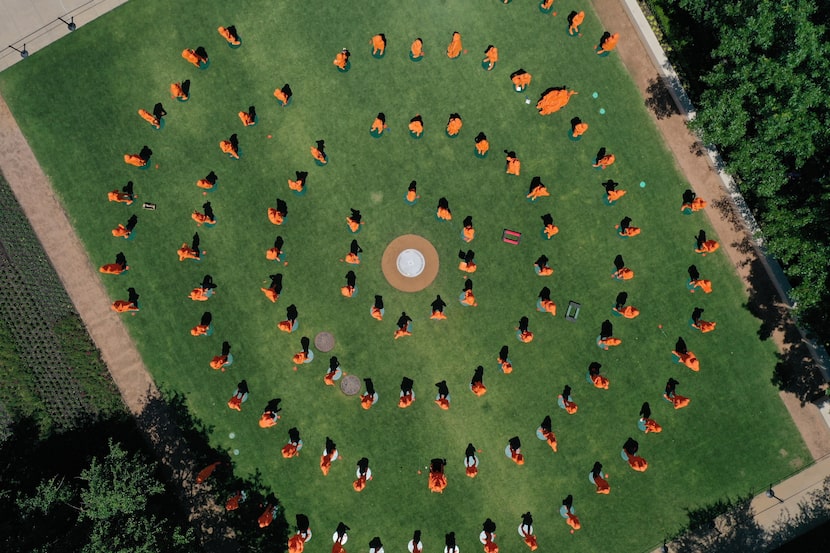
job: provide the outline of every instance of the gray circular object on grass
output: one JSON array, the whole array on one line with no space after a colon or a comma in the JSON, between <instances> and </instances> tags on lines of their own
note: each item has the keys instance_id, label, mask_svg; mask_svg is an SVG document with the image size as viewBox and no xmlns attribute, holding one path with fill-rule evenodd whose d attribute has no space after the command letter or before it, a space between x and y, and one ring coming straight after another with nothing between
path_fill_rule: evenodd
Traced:
<instances>
[{"instance_id":1,"label":"gray circular object on grass","mask_svg":"<svg viewBox=\"0 0 830 553\"><path fill-rule=\"evenodd\" d=\"M320 332L315 336L314 343L316 349L322 352L329 352L334 348L335 342L334 336L328 332Z\"/></svg>"},{"instance_id":2,"label":"gray circular object on grass","mask_svg":"<svg viewBox=\"0 0 830 553\"><path fill-rule=\"evenodd\" d=\"M361 387L361 383L360 379L356 376L350 374L343 377L340 383L340 388L343 393L348 396L353 396L359 393Z\"/></svg>"}]
</instances>

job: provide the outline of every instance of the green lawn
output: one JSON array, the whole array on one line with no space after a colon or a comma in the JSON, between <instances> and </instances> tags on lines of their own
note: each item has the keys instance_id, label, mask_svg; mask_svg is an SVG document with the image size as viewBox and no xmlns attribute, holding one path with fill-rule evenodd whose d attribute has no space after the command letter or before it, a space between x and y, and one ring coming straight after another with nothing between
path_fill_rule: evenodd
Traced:
<instances>
[{"instance_id":1,"label":"green lawn","mask_svg":"<svg viewBox=\"0 0 830 553\"><path fill-rule=\"evenodd\" d=\"M769 380L776 360L773 343L758 341L759 322L745 309L746 293L723 253L699 257L692 237L709 226L704 213L684 217L679 211L683 182L616 54L600 59L592 50L603 31L587 2L561 1L557 18L540 14L534 2L423 0L416 2L246 2L242 7L218 1L193 4L147 0L129 3L1 74L0 87L97 265L108 263L123 250L132 269L121 277L102 277L114 300L132 286L141 294L141 313L125 320L158 384L186 393L192 411L212 428L215 444L240 451L236 468L245 474L258 469L292 514L306 512L317 535L307 550L328 551L328 536L340 519L351 527L352 548L362 549L377 534L394 551L419 527L429 548L436 551L447 531L456 531L462 551L474 551L484 518L496 520L504 550L524 549L515 532L522 512L533 511L541 549L566 542L570 551L643 551L684 525L684 511L761 488L809 460L809 455ZM383 278L379 262L387 242L408 232L431 239L442 259L435 284L416 294L397 293ZM381 400L369 411L323 383L329 353L293 372L291 358L301 338L325 330L337 336L336 354L347 372L373 379ZM214 169L220 187L208 196L220 223L201 232L203 262L178 263L175 250L197 230L188 215L206 200L194 182ZM456 267L462 218L470 213L476 222L476 308L462 308L456 300L464 281ZM364 251L355 299L340 297L350 236L344 221L351 207L362 210L366 223L357 237ZM594 345L600 327L622 289L643 313L636 320L612 319L623 345L606 352ZM564 85L579 92L561 112L540 118L533 106L544 88ZM443 496L428 492L424 465L437 456L448 458L448 486ZM628 436L637 438L649 471L635 474L618 456ZM702 361L700 374L672 362L671 351L679 334ZM260 410L271 397L283 397L283 418L275 430L257 427ZM635 427L641 402L649 401L664 433L644 436ZM155 131L135 114L162 99L169 113L164 130ZM291 426L298 426L306 445L299 459L285 460L278 455ZM350 489L356 460L368 456L375 478L360 495ZM716 290L709 296L688 293L686 268L694 262ZM677 413L660 396L670 375L693 403ZM344 457L324 479L317 462L328 434ZM140 200L131 207L107 203L105 194L132 179ZM557 507L571 493L584 528L571 537ZM217 295L204 305L186 297L206 272L219 284ZM597 496L587 475L596 459L610 472L611 495ZM550 413L561 446L557 455L535 437L535 428ZM404 374L414 379L418 401L406 411L396 408L399 381ZM200 72L179 57L183 47L206 46L212 66ZM207 366L225 339L232 344L235 364L223 374ZM521 67L533 75L528 104L512 89L508 74ZM595 390L585 379L586 367L596 359L612 382L609 391ZM147 143L155 152L150 170L140 171L121 161ZM555 318L535 312L536 295L547 284L561 312ZM695 305L719 325L714 333L701 335L687 324ZM481 449L479 477L464 477L463 454L468 441ZM502 455L508 437L521 436L527 463L519 468ZM277 234L284 236L289 265L278 267L263 256ZM454 404L447 413L431 403L435 381L448 380ZM291 302L299 308L301 329L290 336L275 329ZM277 270L284 274L283 296L272 305L259 290ZM242 377L252 390L241 414L224 405ZM289 202L287 224L274 228L265 215L277 196ZM113 238L109 231L134 213L140 217L134 241ZM629 192L617 205L606 207L601 181L615 179ZM214 335L193 339L188 332L206 309L214 313ZM563 385L571 384L580 413L569 417L555 405ZM484 365L488 394L478 399L466 389L476 364ZM244 157L237 162L220 153L217 142L238 132ZM587 11L581 38L567 37L565 15L572 9ZM532 176L540 175L552 194L533 205L524 198ZM393 341L394 322L404 309L414 318L412 337ZM228 49L215 28L235 23L244 42L239 50ZM296 198L286 187L295 170L309 170L308 194ZM617 253L637 272L633 281L619 283L610 278ZM521 177L505 176L502 149L516 150L523 163ZM450 61L444 52L453 31L461 31L468 54ZM169 83L192 79L190 102L169 101ZM552 241L542 241L540 215L551 211L561 231ZM447 301L448 321L429 321L429 305L437 292ZM526 314L537 337L530 345L517 342L513 329ZM368 40L379 31L390 40L384 60L372 59ZM378 141L367 132L378 110L385 112L391 130ZM296 94L291 107L279 109L271 93L288 81ZM514 373L501 375L494 360L502 344L510 345ZM501 62L488 74L479 65L487 44L499 46ZM569 120L578 115L591 127L579 143L568 140ZM340 75L331 61L343 46L352 50L352 71ZM590 167L601 146L616 155L617 163L604 172ZM443 128L451 111L465 120L460 138L448 139ZM623 241L613 228L626 215L643 235ZM543 252L552 260L553 277L537 278L531 264ZM325 138L330 163L315 167L308 148ZM439 196L447 196L455 218L444 224L433 217ZM384 295L387 317L380 323L368 316L374 293ZM411 140L405 125L419 112L427 129L421 141ZM472 139L481 130L491 139L490 155L477 160ZM416 65L407 56L414 37L424 38L426 59ZM259 125L243 129L236 113L257 106ZM403 203L403 193L414 178L422 198L414 208ZM503 227L524 232L519 247L500 242ZM577 323L563 320L569 299L583 304ZM143 200L158 204L156 212L139 209Z\"/></svg>"}]
</instances>

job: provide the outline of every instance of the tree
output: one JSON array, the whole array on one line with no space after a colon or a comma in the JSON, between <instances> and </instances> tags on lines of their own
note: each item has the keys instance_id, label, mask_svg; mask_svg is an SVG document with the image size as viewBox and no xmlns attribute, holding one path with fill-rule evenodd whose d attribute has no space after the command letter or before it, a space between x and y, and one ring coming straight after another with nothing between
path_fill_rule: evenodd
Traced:
<instances>
[{"instance_id":1,"label":"tree","mask_svg":"<svg viewBox=\"0 0 830 553\"><path fill-rule=\"evenodd\" d=\"M109 443L109 453L101 460L93 458L89 467L81 472L80 479L86 482L86 486L80 493L82 504L79 517L81 520L104 521L124 515L131 515L145 510L149 498L164 491L164 486L152 476L156 467L144 463L137 455L130 454L110 438Z\"/></svg>"},{"instance_id":2,"label":"tree","mask_svg":"<svg viewBox=\"0 0 830 553\"><path fill-rule=\"evenodd\" d=\"M16 501L20 514L29 547L52 551L71 550L87 553L155 553L159 551L184 552L197 550L191 530L186 530L172 521L169 505L164 503L166 488L156 476L156 465L145 462L139 454L131 453L110 438L107 454L91 458L89 466L80 471L80 476L60 475L40 480L31 495L18 491ZM65 540L53 533L53 525L63 529ZM17 540L16 545L26 547ZM49 530L40 534L45 527Z\"/></svg>"},{"instance_id":3,"label":"tree","mask_svg":"<svg viewBox=\"0 0 830 553\"><path fill-rule=\"evenodd\" d=\"M715 145L721 152L728 172L732 173L760 224L769 253L781 261L793 287L791 294L803 319L815 330L827 329L827 313L830 309L830 267L827 262L830 249L826 230L830 220L830 140L830 35L826 26L828 8L811 0L681 0L680 5L710 33L718 37L717 45L711 53L715 66L699 77L704 89L697 101L697 116L692 125L706 143Z\"/></svg>"}]
</instances>

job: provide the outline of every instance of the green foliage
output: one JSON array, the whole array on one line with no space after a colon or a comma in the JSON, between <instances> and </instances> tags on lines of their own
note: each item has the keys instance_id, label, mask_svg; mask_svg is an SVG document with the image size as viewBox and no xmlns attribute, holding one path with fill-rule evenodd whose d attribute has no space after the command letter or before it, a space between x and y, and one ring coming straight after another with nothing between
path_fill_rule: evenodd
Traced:
<instances>
[{"instance_id":1,"label":"green foliage","mask_svg":"<svg viewBox=\"0 0 830 553\"><path fill-rule=\"evenodd\" d=\"M98 349L92 341L80 317L73 313L64 317L55 323L54 331L58 337L63 358L70 367L82 390L85 400L91 405L95 412L94 417L105 418L123 412L125 407L119 391L111 377Z\"/></svg>"},{"instance_id":2,"label":"green foliage","mask_svg":"<svg viewBox=\"0 0 830 553\"><path fill-rule=\"evenodd\" d=\"M695 553L703 550L709 553L742 553L748 551L772 551L807 531L830 520L830 478L826 478L819 489L811 491L805 498L785 512L783 518L770 528L763 528L756 523L751 505L752 497L740 498L736 501L722 500L701 510L689 513L690 525L679 535L674 537L670 549L677 553Z\"/></svg>"},{"instance_id":3,"label":"green foliage","mask_svg":"<svg viewBox=\"0 0 830 553\"><path fill-rule=\"evenodd\" d=\"M146 464L137 456L129 453L111 439L109 443L109 453L101 460L93 458L89 467L81 472L80 479L86 482L86 486L81 492L82 507L80 513L80 518L101 521L121 515L128 515L145 510L149 497L164 492L164 486L152 476L155 467Z\"/></svg>"},{"instance_id":4,"label":"green foliage","mask_svg":"<svg viewBox=\"0 0 830 553\"><path fill-rule=\"evenodd\" d=\"M718 147L726 163L726 169L734 175L758 218L769 253L781 260L794 287L792 295L804 320L827 339L826 314L830 307L830 270L826 261L830 252L826 229L830 221L830 208L827 199L830 188L830 128L826 123L830 114L830 37L827 26L827 5L808 0L744 2L697 0L683 0L678 4L700 25L691 31L695 37L716 36L717 42L711 53L715 66L700 71L693 79L701 84L702 92L697 99L698 115L691 125L701 133L705 141ZM690 37L686 34L675 38L683 45ZM683 16L675 11L675 21Z\"/></svg>"},{"instance_id":5,"label":"green foliage","mask_svg":"<svg viewBox=\"0 0 830 553\"><path fill-rule=\"evenodd\" d=\"M690 531L695 531L706 528L711 528L715 519L720 516L744 504L752 499L751 495L734 501L730 499L720 499L713 503L699 508L686 510L689 521L687 529Z\"/></svg>"},{"instance_id":6,"label":"green foliage","mask_svg":"<svg viewBox=\"0 0 830 553\"><path fill-rule=\"evenodd\" d=\"M81 426L90 420L101 419L123 412L123 402L96 347L92 343L61 282L48 260L39 242L4 178L0 176L0 285L0 374L3 384L0 388L0 403L5 406L11 421L30 416L38 421L40 434L44 436L54 431L63 431Z\"/></svg>"},{"instance_id":7,"label":"green foliage","mask_svg":"<svg viewBox=\"0 0 830 553\"><path fill-rule=\"evenodd\" d=\"M159 472L154 465L143 460L145 444L132 421L115 419L100 422L76 431L72 430L40 440L31 419L23 419L14 425L11 437L0 446L0 469L3 473L0 494L16 500L0 502L0 549L12 553L37 551L62 552L118 552L129 553L157 552L186 553L196 550L194 535L174 493L162 484Z\"/></svg>"},{"instance_id":8,"label":"green foliage","mask_svg":"<svg viewBox=\"0 0 830 553\"><path fill-rule=\"evenodd\" d=\"M39 400L31 388L32 382L19 355L9 328L5 320L0 316L0 380L3 384L0 388L0 402L8 412L9 420L4 422L11 422L18 418L29 417L36 417L40 428L45 430L51 427L51 421L45 410L40 407ZM5 428L0 433L5 437Z\"/></svg>"},{"instance_id":9,"label":"green foliage","mask_svg":"<svg viewBox=\"0 0 830 553\"><path fill-rule=\"evenodd\" d=\"M56 476L49 479L45 479L38 483L37 488L33 496L29 496L19 495L16 502L18 507L26 516L39 515L46 515L57 503L67 503L73 498L73 493L69 486L64 487L64 479Z\"/></svg>"}]
</instances>

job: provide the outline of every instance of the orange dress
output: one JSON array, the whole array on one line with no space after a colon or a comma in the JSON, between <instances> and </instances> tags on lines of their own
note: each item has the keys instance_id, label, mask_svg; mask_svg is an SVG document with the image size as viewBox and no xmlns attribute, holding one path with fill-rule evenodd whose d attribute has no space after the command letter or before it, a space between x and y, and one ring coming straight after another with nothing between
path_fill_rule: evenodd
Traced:
<instances>
[{"instance_id":1,"label":"orange dress","mask_svg":"<svg viewBox=\"0 0 830 553\"><path fill-rule=\"evenodd\" d=\"M147 165L147 161L136 154L125 154L124 159L125 163L138 167L143 167Z\"/></svg>"},{"instance_id":2,"label":"orange dress","mask_svg":"<svg viewBox=\"0 0 830 553\"><path fill-rule=\"evenodd\" d=\"M717 323L703 320L698 320L697 322L692 324L693 327L699 330L703 333L714 331Z\"/></svg>"},{"instance_id":3,"label":"orange dress","mask_svg":"<svg viewBox=\"0 0 830 553\"><path fill-rule=\"evenodd\" d=\"M302 192L304 188L304 180L296 180L288 179L288 185L289 189L295 192Z\"/></svg>"},{"instance_id":4,"label":"orange dress","mask_svg":"<svg viewBox=\"0 0 830 553\"><path fill-rule=\"evenodd\" d=\"M111 306L112 309L118 313L121 313L131 311L139 311L139 308L133 303L129 301L125 300L116 300Z\"/></svg>"},{"instance_id":5,"label":"orange dress","mask_svg":"<svg viewBox=\"0 0 830 553\"><path fill-rule=\"evenodd\" d=\"M280 88L274 90L274 97L278 100L284 105L286 105L289 99L289 98Z\"/></svg>"},{"instance_id":6,"label":"orange dress","mask_svg":"<svg viewBox=\"0 0 830 553\"><path fill-rule=\"evenodd\" d=\"M229 30L222 26L218 27L218 33L230 44L236 46L240 45L241 41L229 31Z\"/></svg>"},{"instance_id":7,"label":"orange dress","mask_svg":"<svg viewBox=\"0 0 830 553\"><path fill-rule=\"evenodd\" d=\"M451 42L447 49L447 56L452 59L454 59L460 56L463 48L460 33L454 32L452 38Z\"/></svg>"},{"instance_id":8,"label":"orange dress","mask_svg":"<svg viewBox=\"0 0 830 553\"><path fill-rule=\"evenodd\" d=\"M545 437L546 441L553 451L556 452L558 451L558 443L555 435L551 430L540 429L542 435Z\"/></svg>"},{"instance_id":9,"label":"orange dress","mask_svg":"<svg viewBox=\"0 0 830 553\"><path fill-rule=\"evenodd\" d=\"M551 238L559 232L559 228L555 225L551 224L545 226L544 231L547 238L549 239Z\"/></svg>"},{"instance_id":10,"label":"orange dress","mask_svg":"<svg viewBox=\"0 0 830 553\"><path fill-rule=\"evenodd\" d=\"M712 253L718 250L720 246L718 242L710 239L702 243L700 247L695 249L696 253L706 254L707 253Z\"/></svg>"},{"instance_id":11,"label":"orange dress","mask_svg":"<svg viewBox=\"0 0 830 553\"><path fill-rule=\"evenodd\" d=\"M630 319L636 318L641 312L635 307L631 306L626 306L621 310L617 310L616 308L613 310L620 314L624 317Z\"/></svg>"},{"instance_id":12,"label":"orange dress","mask_svg":"<svg viewBox=\"0 0 830 553\"><path fill-rule=\"evenodd\" d=\"M688 213L695 212L699 211L703 209L707 206L707 202L701 198L696 198L690 203L684 203L681 207L681 211Z\"/></svg>"},{"instance_id":13,"label":"orange dress","mask_svg":"<svg viewBox=\"0 0 830 553\"><path fill-rule=\"evenodd\" d=\"M276 291L276 290L269 288L261 288L261 290L268 299L273 303L274 303L279 299L279 295Z\"/></svg>"},{"instance_id":14,"label":"orange dress","mask_svg":"<svg viewBox=\"0 0 830 553\"><path fill-rule=\"evenodd\" d=\"M386 44L382 36L378 34L379 35L374 35L370 41L373 49L372 54L380 56L384 55L385 49Z\"/></svg>"},{"instance_id":15,"label":"orange dress","mask_svg":"<svg viewBox=\"0 0 830 553\"><path fill-rule=\"evenodd\" d=\"M432 492L437 493L443 493L443 491L446 487L447 483L447 478L443 473L439 472L433 472L431 471L429 475L429 488Z\"/></svg>"},{"instance_id":16,"label":"orange dress","mask_svg":"<svg viewBox=\"0 0 830 553\"><path fill-rule=\"evenodd\" d=\"M146 121L157 129L161 128L160 127L160 123L158 119L154 115L143 109L138 109L138 113L142 119Z\"/></svg>"},{"instance_id":17,"label":"orange dress","mask_svg":"<svg viewBox=\"0 0 830 553\"><path fill-rule=\"evenodd\" d=\"M532 77L530 73L522 73L511 78L512 83L513 81L514 86L518 91L525 90L527 86L531 83Z\"/></svg>"},{"instance_id":18,"label":"orange dress","mask_svg":"<svg viewBox=\"0 0 830 553\"><path fill-rule=\"evenodd\" d=\"M267 212L269 221L273 224L278 226L282 224L284 220L284 215L275 208L268 208Z\"/></svg>"},{"instance_id":19,"label":"orange dress","mask_svg":"<svg viewBox=\"0 0 830 553\"><path fill-rule=\"evenodd\" d=\"M113 236L128 239L131 233L123 224L119 224L116 228L111 231Z\"/></svg>"},{"instance_id":20,"label":"orange dress","mask_svg":"<svg viewBox=\"0 0 830 553\"><path fill-rule=\"evenodd\" d=\"M236 159L240 159L237 150L229 140L224 140L219 143L220 148L222 152L227 154Z\"/></svg>"},{"instance_id":21,"label":"orange dress","mask_svg":"<svg viewBox=\"0 0 830 553\"><path fill-rule=\"evenodd\" d=\"M311 147L310 150L312 157L318 162L323 165L327 164L327 159L323 153L316 147Z\"/></svg>"},{"instance_id":22,"label":"orange dress","mask_svg":"<svg viewBox=\"0 0 830 553\"><path fill-rule=\"evenodd\" d=\"M692 289L691 292L694 292L694 289L698 288L705 292L704 293L708 294L712 292L712 284L710 280L699 279L697 280L690 281L690 285Z\"/></svg>"},{"instance_id":23,"label":"orange dress","mask_svg":"<svg viewBox=\"0 0 830 553\"><path fill-rule=\"evenodd\" d=\"M584 11L581 11L575 14L570 24L568 32L572 35L578 33L579 29L579 26L583 23L585 15Z\"/></svg>"},{"instance_id":24,"label":"orange dress","mask_svg":"<svg viewBox=\"0 0 830 553\"><path fill-rule=\"evenodd\" d=\"M634 271L626 267L622 267L624 268L618 270L614 272L613 277L619 280L629 280L634 278Z\"/></svg>"},{"instance_id":25,"label":"orange dress","mask_svg":"<svg viewBox=\"0 0 830 553\"><path fill-rule=\"evenodd\" d=\"M534 201L542 197L546 197L551 196L547 189L544 185L538 185L529 193L528 193L526 197L531 200Z\"/></svg>"},{"instance_id":26,"label":"orange dress","mask_svg":"<svg viewBox=\"0 0 830 553\"><path fill-rule=\"evenodd\" d=\"M572 90L570 91L562 89L564 90L553 90L544 95L537 103L536 108L539 110L539 114L544 116L558 111L567 105L571 96L577 94L577 92Z\"/></svg>"},{"instance_id":27,"label":"orange dress","mask_svg":"<svg viewBox=\"0 0 830 553\"><path fill-rule=\"evenodd\" d=\"M104 265L99 268L99 272L105 274L110 274L119 275L129 268L116 263L111 263L113 264L108 264Z\"/></svg>"},{"instance_id":28,"label":"orange dress","mask_svg":"<svg viewBox=\"0 0 830 553\"><path fill-rule=\"evenodd\" d=\"M188 297L194 301L207 301L210 297L206 288L198 287L193 289L190 293Z\"/></svg>"},{"instance_id":29,"label":"orange dress","mask_svg":"<svg viewBox=\"0 0 830 553\"><path fill-rule=\"evenodd\" d=\"M598 343L604 350L608 350L609 347L617 346L621 344L621 340L617 338L613 337L607 337L609 338L599 339Z\"/></svg>"},{"instance_id":30,"label":"orange dress","mask_svg":"<svg viewBox=\"0 0 830 553\"><path fill-rule=\"evenodd\" d=\"M489 71L493 69L495 65L498 61L498 49L495 47L489 47L485 53L485 57L483 62L488 64L487 70Z\"/></svg>"},{"instance_id":31,"label":"orange dress","mask_svg":"<svg viewBox=\"0 0 830 553\"><path fill-rule=\"evenodd\" d=\"M187 100L189 96L185 94L183 89L180 83L172 83L170 86L171 97L175 99Z\"/></svg>"},{"instance_id":32,"label":"orange dress","mask_svg":"<svg viewBox=\"0 0 830 553\"><path fill-rule=\"evenodd\" d=\"M623 195L627 194L625 190L612 190L607 193L607 199L608 203L612 203L620 199Z\"/></svg>"},{"instance_id":33,"label":"orange dress","mask_svg":"<svg viewBox=\"0 0 830 553\"><path fill-rule=\"evenodd\" d=\"M421 121L411 121L408 126L410 132L419 137L423 134L424 127Z\"/></svg>"},{"instance_id":34,"label":"orange dress","mask_svg":"<svg viewBox=\"0 0 830 553\"><path fill-rule=\"evenodd\" d=\"M248 113L243 111L239 111L238 115L244 126L251 126L255 124L255 118Z\"/></svg>"},{"instance_id":35,"label":"orange dress","mask_svg":"<svg viewBox=\"0 0 830 553\"><path fill-rule=\"evenodd\" d=\"M476 150L479 156L484 156L489 150L489 141L485 139L477 142L476 145Z\"/></svg>"},{"instance_id":36,"label":"orange dress","mask_svg":"<svg viewBox=\"0 0 830 553\"><path fill-rule=\"evenodd\" d=\"M360 224L362 224L362 222L359 223L354 220L350 217L347 217L346 220L349 228L352 233L356 233L360 228Z\"/></svg>"},{"instance_id":37,"label":"orange dress","mask_svg":"<svg viewBox=\"0 0 830 553\"><path fill-rule=\"evenodd\" d=\"M215 462L201 470L197 475L196 479L196 483L200 484L212 475L212 474L221 463L222 462Z\"/></svg>"},{"instance_id":38,"label":"orange dress","mask_svg":"<svg viewBox=\"0 0 830 553\"><path fill-rule=\"evenodd\" d=\"M598 375L591 375L591 379L593 383L596 388L605 389L609 389L609 379L601 375L597 374Z\"/></svg>"},{"instance_id":39,"label":"orange dress","mask_svg":"<svg viewBox=\"0 0 830 553\"><path fill-rule=\"evenodd\" d=\"M644 433L658 433L662 432L662 428L657 422L652 419L641 419L642 426L644 427Z\"/></svg>"},{"instance_id":40,"label":"orange dress","mask_svg":"<svg viewBox=\"0 0 830 553\"><path fill-rule=\"evenodd\" d=\"M519 176L521 168L521 163L519 159L515 157L508 157L507 159L506 174L512 175Z\"/></svg>"},{"instance_id":41,"label":"orange dress","mask_svg":"<svg viewBox=\"0 0 830 553\"><path fill-rule=\"evenodd\" d=\"M419 59L424 56L423 46L423 42L421 39L417 39L411 44L410 54L411 58L415 59Z\"/></svg>"},{"instance_id":42,"label":"orange dress","mask_svg":"<svg viewBox=\"0 0 830 553\"><path fill-rule=\"evenodd\" d=\"M472 290L465 290L462 298L460 303L470 306L476 306L478 305Z\"/></svg>"},{"instance_id":43,"label":"orange dress","mask_svg":"<svg viewBox=\"0 0 830 553\"><path fill-rule=\"evenodd\" d=\"M619 33L614 33L609 36L603 41L599 45L597 53L599 54L606 53L613 51L616 47L619 39Z\"/></svg>"},{"instance_id":44,"label":"orange dress","mask_svg":"<svg viewBox=\"0 0 830 553\"><path fill-rule=\"evenodd\" d=\"M556 314L556 304L551 300L540 300L541 311L551 313L554 317Z\"/></svg>"},{"instance_id":45,"label":"orange dress","mask_svg":"<svg viewBox=\"0 0 830 553\"><path fill-rule=\"evenodd\" d=\"M348 61L348 56L343 52L339 52L336 56L333 63L338 69L345 71Z\"/></svg>"},{"instance_id":46,"label":"orange dress","mask_svg":"<svg viewBox=\"0 0 830 553\"><path fill-rule=\"evenodd\" d=\"M588 130L588 126L586 123L582 122L575 125L573 131L572 136L575 138L579 137L583 134Z\"/></svg>"},{"instance_id":47,"label":"orange dress","mask_svg":"<svg viewBox=\"0 0 830 553\"><path fill-rule=\"evenodd\" d=\"M190 49L184 49L181 54L183 58L197 67L200 67L201 57L197 56L194 50Z\"/></svg>"},{"instance_id":48,"label":"orange dress","mask_svg":"<svg viewBox=\"0 0 830 553\"><path fill-rule=\"evenodd\" d=\"M183 261L187 259L192 259L196 260L200 259L199 252L200 251L191 249L185 242L177 251L179 261Z\"/></svg>"},{"instance_id":49,"label":"orange dress","mask_svg":"<svg viewBox=\"0 0 830 553\"><path fill-rule=\"evenodd\" d=\"M292 443L288 443L281 449L281 453L284 458L292 458L298 455L299 451L298 446Z\"/></svg>"},{"instance_id":50,"label":"orange dress","mask_svg":"<svg viewBox=\"0 0 830 553\"><path fill-rule=\"evenodd\" d=\"M370 132L379 135L383 133L388 127L382 119L376 118L373 123L371 129L370 127Z\"/></svg>"},{"instance_id":51,"label":"orange dress","mask_svg":"<svg viewBox=\"0 0 830 553\"><path fill-rule=\"evenodd\" d=\"M615 156L612 154L608 154L597 160L593 167L597 167L603 169L603 170L611 165L615 162Z\"/></svg>"},{"instance_id":52,"label":"orange dress","mask_svg":"<svg viewBox=\"0 0 830 553\"><path fill-rule=\"evenodd\" d=\"M125 203L130 206L134 201L129 194L122 192L118 190L108 192L107 196L109 202Z\"/></svg>"},{"instance_id":53,"label":"orange dress","mask_svg":"<svg viewBox=\"0 0 830 553\"><path fill-rule=\"evenodd\" d=\"M447 129L447 134L450 136L457 136L462 128L462 120L459 118L453 118L448 122Z\"/></svg>"}]
</instances>

